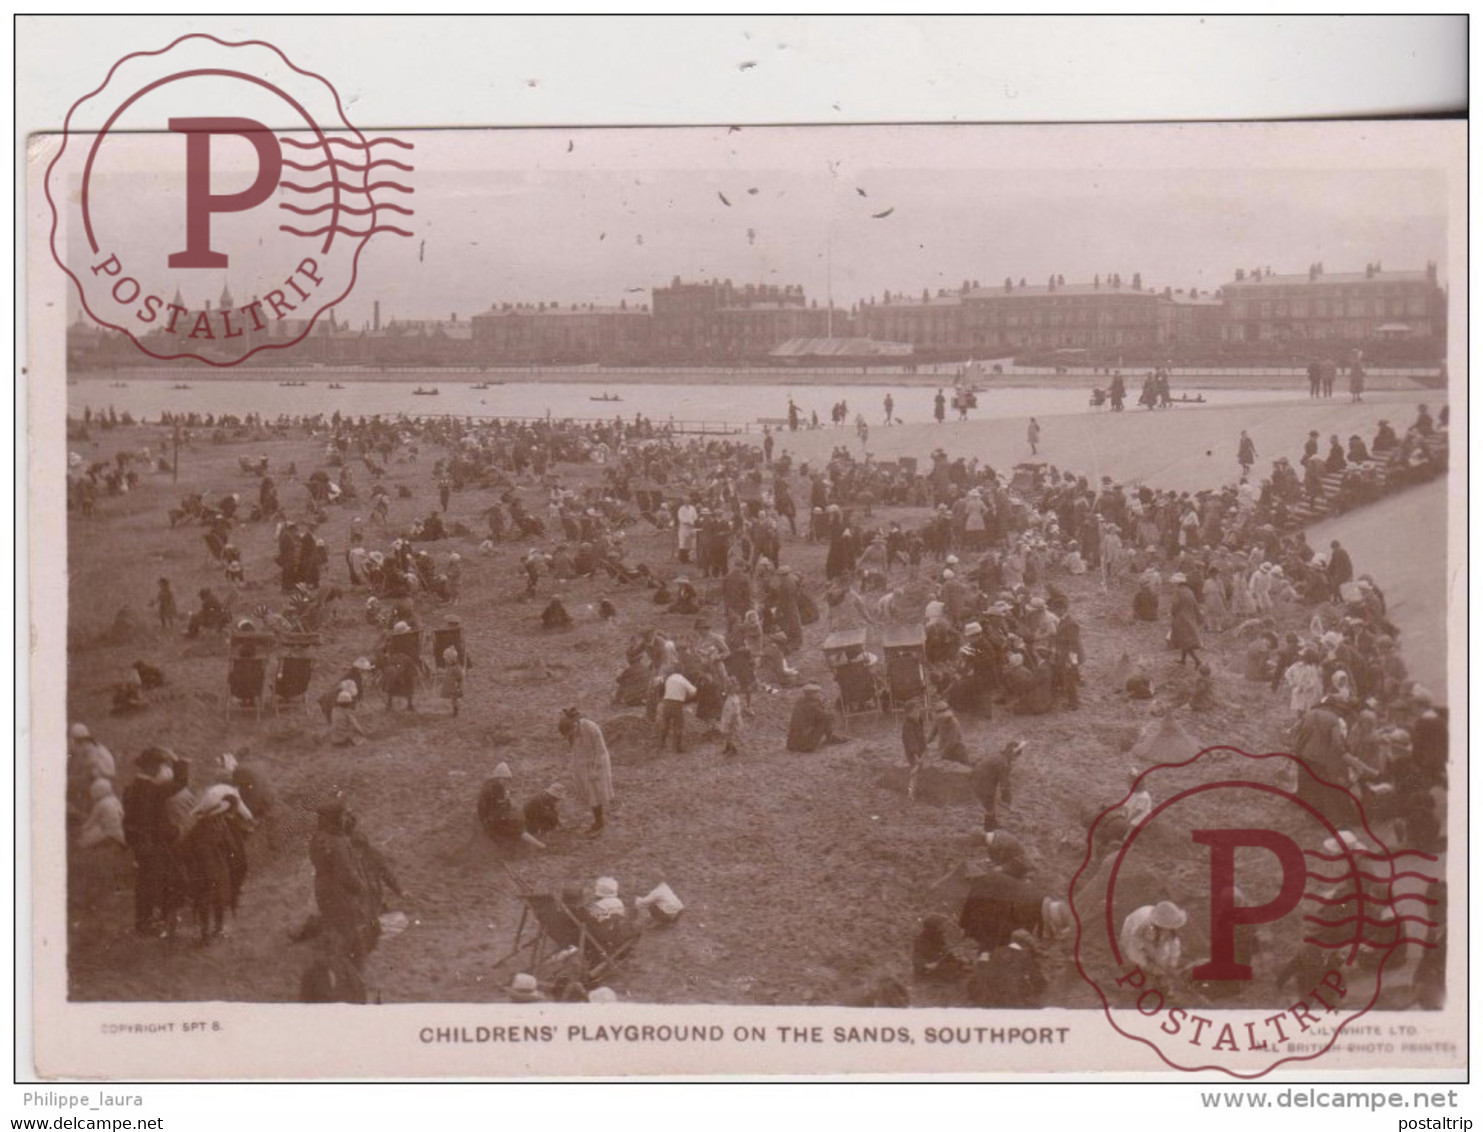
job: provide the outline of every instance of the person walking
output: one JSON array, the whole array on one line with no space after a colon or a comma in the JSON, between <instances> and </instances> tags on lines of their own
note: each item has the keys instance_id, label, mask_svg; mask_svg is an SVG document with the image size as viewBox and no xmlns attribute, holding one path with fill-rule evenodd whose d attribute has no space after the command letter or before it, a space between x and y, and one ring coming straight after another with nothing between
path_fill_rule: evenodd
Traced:
<instances>
[{"instance_id":1,"label":"person walking","mask_svg":"<svg viewBox=\"0 0 1483 1132\"><path fill-rule=\"evenodd\" d=\"M945 421L946 405L946 399L943 391L940 387L936 393L934 399L934 417L937 423L941 424Z\"/></svg>"},{"instance_id":2,"label":"person walking","mask_svg":"<svg viewBox=\"0 0 1483 1132\"><path fill-rule=\"evenodd\" d=\"M885 415L885 423L888 427L894 423L893 415L894 413L894 400L889 391L885 396L883 404Z\"/></svg>"},{"instance_id":3,"label":"person walking","mask_svg":"<svg viewBox=\"0 0 1483 1132\"><path fill-rule=\"evenodd\" d=\"M593 819L587 835L596 837L605 827L605 809L614 797L610 755L600 726L594 721L583 716L576 706L563 709L558 725L559 732L568 740L571 760L570 769L579 799L591 810Z\"/></svg>"},{"instance_id":4,"label":"person walking","mask_svg":"<svg viewBox=\"0 0 1483 1132\"><path fill-rule=\"evenodd\" d=\"M1247 475L1256 461L1257 455L1254 443L1244 428L1241 432L1238 447L1238 462L1242 469L1242 476Z\"/></svg>"},{"instance_id":5,"label":"person walking","mask_svg":"<svg viewBox=\"0 0 1483 1132\"><path fill-rule=\"evenodd\" d=\"M1203 648L1199 631L1202 616L1199 603L1184 573L1176 573L1170 578L1175 587L1170 609L1171 627L1169 639L1172 647L1180 651L1179 665L1184 666L1188 657L1199 661L1198 653Z\"/></svg>"},{"instance_id":6,"label":"person walking","mask_svg":"<svg viewBox=\"0 0 1483 1132\"><path fill-rule=\"evenodd\" d=\"M1032 417L1027 428L1027 438L1032 452L1032 456L1038 454L1038 444L1041 434L1041 428L1036 418Z\"/></svg>"}]
</instances>

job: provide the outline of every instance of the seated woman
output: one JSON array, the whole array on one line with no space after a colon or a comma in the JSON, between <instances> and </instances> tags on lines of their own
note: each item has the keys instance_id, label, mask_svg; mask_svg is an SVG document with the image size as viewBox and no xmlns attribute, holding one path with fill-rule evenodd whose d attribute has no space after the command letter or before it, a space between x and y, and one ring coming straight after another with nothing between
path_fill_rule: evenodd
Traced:
<instances>
[{"instance_id":1,"label":"seated woman","mask_svg":"<svg viewBox=\"0 0 1483 1132\"><path fill-rule=\"evenodd\" d=\"M682 577L675 580L672 599L669 612L694 615L700 611L700 601L698 593L692 583L687 579Z\"/></svg>"},{"instance_id":2,"label":"seated woman","mask_svg":"<svg viewBox=\"0 0 1483 1132\"><path fill-rule=\"evenodd\" d=\"M507 763L501 762L481 789L477 802L477 813L481 826L492 841L509 846L524 843L538 849L545 849L546 845L527 830L525 816L516 807L509 791L512 773Z\"/></svg>"},{"instance_id":3,"label":"seated woman","mask_svg":"<svg viewBox=\"0 0 1483 1132\"><path fill-rule=\"evenodd\" d=\"M541 615L541 622L543 629L550 630L565 628L571 626L571 618L565 608L564 604L559 597L553 597L548 603Z\"/></svg>"},{"instance_id":4,"label":"seated woman","mask_svg":"<svg viewBox=\"0 0 1483 1132\"><path fill-rule=\"evenodd\" d=\"M836 732L834 714L825 701L822 687L814 682L804 686L801 695L795 703L790 720L787 739L787 750L795 752L814 752L827 743L839 743L847 741Z\"/></svg>"},{"instance_id":5,"label":"seated woman","mask_svg":"<svg viewBox=\"0 0 1483 1132\"><path fill-rule=\"evenodd\" d=\"M636 656L630 657L629 662L617 677L613 700L616 705L627 707L641 706L645 703L649 686L652 676L652 671L646 651L642 651Z\"/></svg>"},{"instance_id":6,"label":"seated woman","mask_svg":"<svg viewBox=\"0 0 1483 1132\"><path fill-rule=\"evenodd\" d=\"M1009 656L1004 676L1009 695L1011 711L1015 714L1043 714L1050 711L1053 705L1053 674L1049 665L1042 664L1033 669L1026 669L1022 654L1014 653Z\"/></svg>"}]
</instances>

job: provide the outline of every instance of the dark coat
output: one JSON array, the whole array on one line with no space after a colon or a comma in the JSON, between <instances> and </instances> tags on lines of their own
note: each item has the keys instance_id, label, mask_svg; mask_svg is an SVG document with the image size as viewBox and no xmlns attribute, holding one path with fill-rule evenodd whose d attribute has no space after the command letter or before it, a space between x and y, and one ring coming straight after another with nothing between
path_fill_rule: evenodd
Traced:
<instances>
[{"instance_id":1,"label":"dark coat","mask_svg":"<svg viewBox=\"0 0 1483 1132\"><path fill-rule=\"evenodd\" d=\"M1175 649L1184 650L1198 649L1202 647L1200 635L1201 611L1193 590L1186 583L1175 587L1170 610L1171 622L1170 643Z\"/></svg>"}]
</instances>

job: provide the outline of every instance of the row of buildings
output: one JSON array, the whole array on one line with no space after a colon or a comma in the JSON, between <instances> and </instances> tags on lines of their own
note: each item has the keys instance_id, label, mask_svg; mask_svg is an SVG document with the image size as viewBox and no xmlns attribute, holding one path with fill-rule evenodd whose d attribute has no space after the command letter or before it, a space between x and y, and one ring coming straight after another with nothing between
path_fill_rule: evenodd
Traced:
<instances>
[{"instance_id":1,"label":"row of buildings","mask_svg":"<svg viewBox=\"0 0 1483 1132\"><path fill-rule=\"evenodd\" d=\"M1090 282L1068 283L1059 275L1038 284L1007 278L997 287L966 280L959 289L908 295L887 293L843 309L806 297L802 286L680 280L651 290L651 303L615 306L501 303L463 320L382 320L378 303L372 322L355 329L329 316L287 354L272 350L255 358L273 364L432 366L556 365L806 364L809 359L935 362L1001 357L1060 364L1138 364L1169 359L1186 364L1292 363L1359 350L1375 362L1437 363L1446 353L1446 297L1433 262L1421 270L1385 270L1376 262L1359 272L1329 273L1317 262L1300 274L1276 274L1269 269L1241 270L1216 292L1146 288L1139 274L1096 276ZM127 341L78 322L69 341L69 357L79 368L125 361L133 348ZM229 345L240 353L265 341L293 339L304 327L288 319Z\"/></svg>"}]
</instances>

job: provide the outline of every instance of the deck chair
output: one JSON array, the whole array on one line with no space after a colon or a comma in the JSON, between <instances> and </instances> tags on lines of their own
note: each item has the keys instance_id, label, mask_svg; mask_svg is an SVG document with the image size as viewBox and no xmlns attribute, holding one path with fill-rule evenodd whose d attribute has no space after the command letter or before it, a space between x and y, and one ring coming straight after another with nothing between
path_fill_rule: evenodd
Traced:
<instances>
[{"instance_id":1,"label":"deck chair","mask_svg":"<svg viewBox=\"0 0 1483 1132\"><path fill-rule=\"evenodd\" d=\"M443 626L432 631L432 652L434 668L440 670L446 666L442 656L448 648L453 648L457 656L456 666L467 669L468 663L463 630L462 626Z\"/></svg>"},{"instance_id":2,"label":"deck chair","mask_svg":"<svg viewBox=\"0 0 1483 1132\"><path fill-rule=\"evenodd\" d=\"M883 633L883 646L887 692L892 708L899 708L911 699L925 695L928 689L925 654L925 633L920 625L907 627L888 626Z\"/></svg>"},{"instance_id":3,"label":"deck chair","mask_svg":"<svg viewBox=\"0 0 1483 1132\"><path fill-rule=\"evenodd\" d=\"M311 714L308 693L314 670L314 657L305 655L290 655L279 658L274 680L272 705L276 714L280 714L283 707L302 706L307 714Z\"/></svg>"},{"instance_id":4,"label":"deck chair","mask_svg":"<svg viewBox=\"0 0 1483 1132\"><path fill-rule=\"evenodd\" d=\"M278 643L274 634L260 631L233 632L229 638L228 694L226 700L226 713L229 720L234 707L253 711L260 721L263 710L270 656Z\"/></svg>"},{"instance_id":5,"label":"deck chair","mask_svg":"<svg viewBox=\"0 0 1483 1132\"><path fill-rule=\"evenodd\" d=\"M268 664L268 656L234 656L229 659L227 709L227 716L229 720L233 709L251 710L261 721Z\"/></svg>"},{"instance_id":6,"label":"deck chair","mask_svg":"<svg viewBox=\"0 0 1483 1132\"><path fill-rule=\"evenodd\" d=\"M603 938L601 927L588 923L579 910L566 905L558 895L528 891L517 878L517 894L523 906L511 950L495 963L497 967L527 951L526 969L539 977L541 966L568 951L578 965L583 986L597 985L632 951L641 933L636 926L624 924L629 932L621 937ZM506 872L514 878L514 872L505 866Z\"/></svg>"},{"instance_id":7,"label":"deck chair","mask_svg":"<svg viewBox=\"0 0 1483 1132\"><path fill-rule=\"evenodd\" d=\"M838 707L846 722L851 715L868 714L882 710L881 690L868 664L862 660L839 665L834 668L834 676L838 691Z\"/></svg>"}]
</instances>

